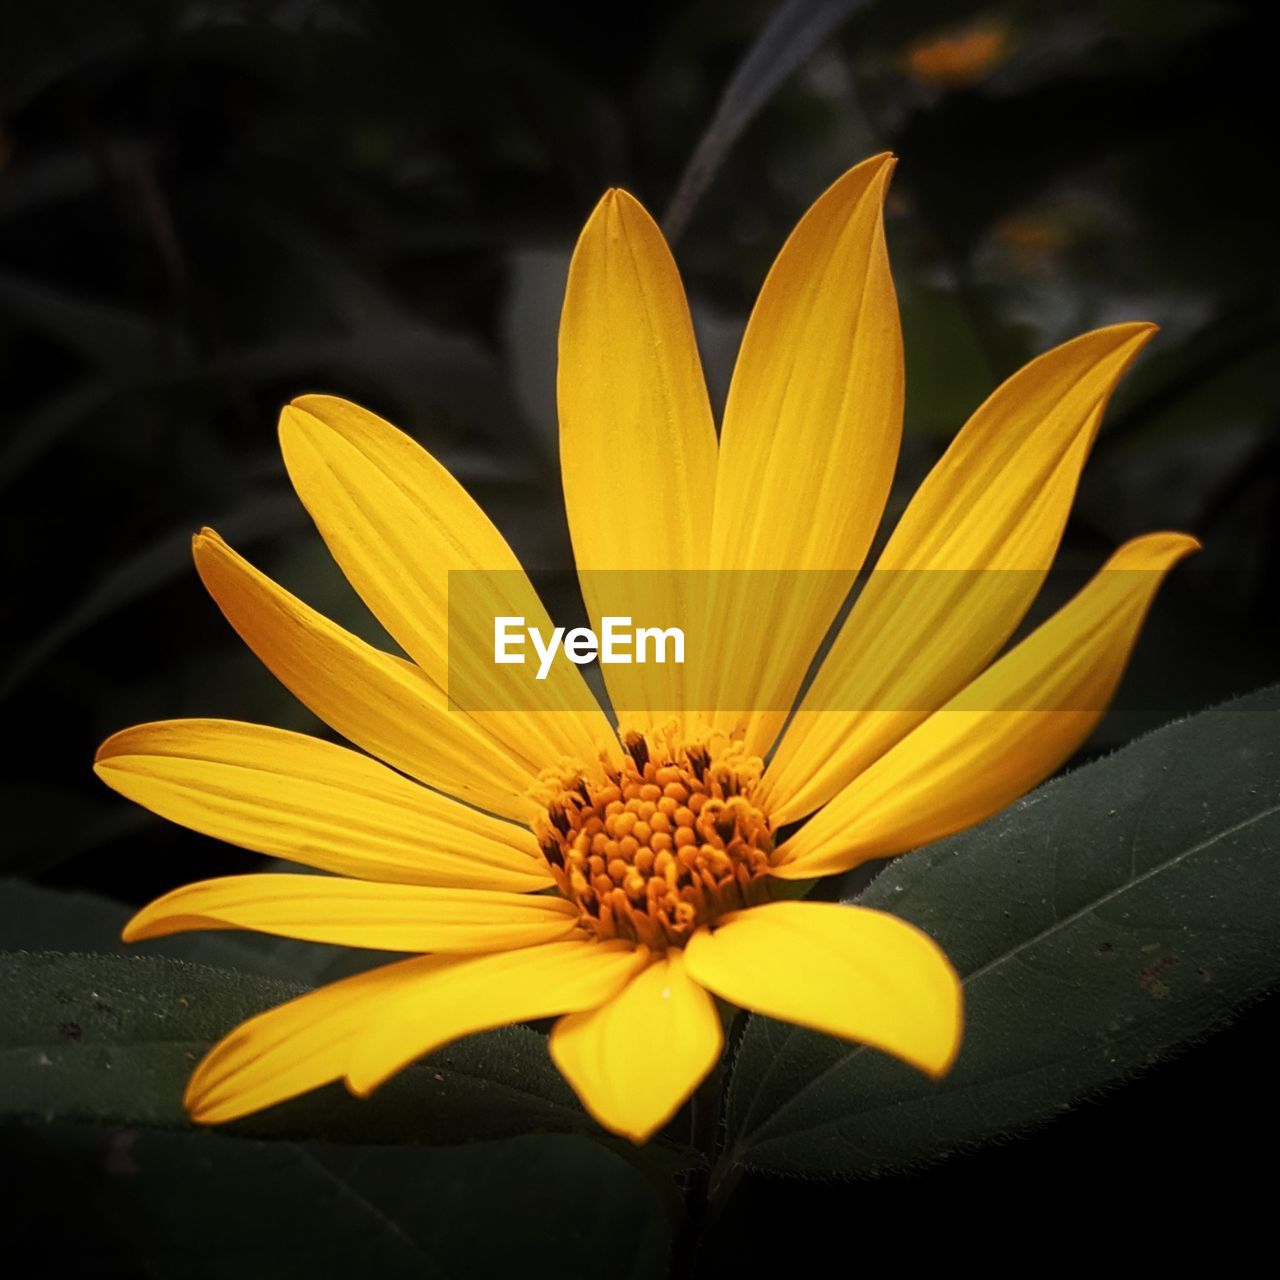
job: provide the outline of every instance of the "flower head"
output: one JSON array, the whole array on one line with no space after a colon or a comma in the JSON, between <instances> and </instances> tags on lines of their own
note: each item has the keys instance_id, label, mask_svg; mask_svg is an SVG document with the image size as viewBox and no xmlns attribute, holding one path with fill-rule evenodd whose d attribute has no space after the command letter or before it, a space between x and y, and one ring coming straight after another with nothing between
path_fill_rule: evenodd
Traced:
<instances>
[{"instance_id":1,"label":"flower head","mask_svg":"<svg viewBox=\"0 0 1280 1280\"><path fill-rule=\"evenodd\" d=\"M205 530L194 540L197 571L228 620L277 678L356 749L262 726L205 719L129 728L103 744L95 767L109 786L166 817L224 840L333 874L235 876L181 887L143 909L126 928L130 941L195 928L243 928L334 944L416 954L301 996L234 1029L197 1067L186 1100L197 1122L223 1122L339 1078L360 1095L447 1040L510 1022L556 1016L549 1051L590 1112L607 1128L642 1141L669 1119L718 1060L723 1044L720 1001L870 1044L936 1076L947 1071L961 1043L961 985L931 939L897 917L849 905L797 900L787 886L897 854L984 819L1056 769L1087 735L1112 693L1162 575L1196 544L1183 534L1155 534L1127 543L1069 604L998 659L1047 573L1108 394L1153 330L1137 323L1091 332L1032 361L981 406L915 495L803 696L807 671L866 558L892 480L902 419L903 352L880 212L892 162L880 155L849 171L816 202L781 251L751 316L718 438L678 274L658 228L630 195L607 193L585 227L570 270L560 340L561 457L570 529L588 610L600 617L611 572L640 573L650 610L704 619L703 665L606 668L613 724L567 663L512 703L459 711L448 695L451 680L490 690L495 678L488 646L449 633L449 575L476 574L482 615L523 611L550 626L506 542L454 478L412 440L366 410L326 396L302 396L283 411L279 432L289 475L336 561L408 658L376 650L315 613Z\"/></svg>"}]
</instances>

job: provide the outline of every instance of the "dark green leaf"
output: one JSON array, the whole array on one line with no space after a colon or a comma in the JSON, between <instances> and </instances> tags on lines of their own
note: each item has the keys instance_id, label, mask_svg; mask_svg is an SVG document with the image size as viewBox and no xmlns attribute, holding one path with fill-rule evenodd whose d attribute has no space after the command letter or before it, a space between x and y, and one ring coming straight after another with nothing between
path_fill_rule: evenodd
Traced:
<instances>
[{"instance_id":1,"label":"dark green leaf","mask_svg":"<svg viewBox=\"0 0 1280 1280\"><path fill-rule=\"evenodd\" d=\"M23 1213L18 1239L26 1228L43 1249L51 1242L38 1236L73 1202L76 1216L75 1242L92 1239L96 1273L216 1280L235 1274L302 1280L355 1276L424 1280L471 1276L657 1277L664 1274L667 1230L658 1193L616 1155L580 1137L540 1136L447 1149L253 1142L214 1134L112 1131L97 1126L31 1126L3 1133L6 1150L24 1176L6 1198ZM132 1265L109 1268L112 1246L129 1256Z\"/></svg>"},{"instance_id":2,"label":"dark green leaf","mask_svg":"<svg viewBox=\"0 0 1280 1280\"><path fill-rule=\"evenodd\" d=\"M245 1018L296 996L303 988L292 984L160 958L6 952L0 959L0 1115L102 1121L125 1125L187 1126L180 1101L187 1077L208 1046ZM467 1038L438 1052L398 1076L364 1102L353 1099L335 1085L237 1123L235 1132L252 1135L338 1139L344 1141L446 1143L540 1131L595 1132L593 1125L551 1063L542 1036L516 1026Z\"/></svg>"},{"instance_id":3,"label":"dark green leaf","mask_svg":"<svg viewBox=\"0 0 1280 1280\"><path fill-rule=\"evenodd\" d=\"M879 874L860 901L917 923L941 944L965 979L967 1031L960 1058L950 1075L936 1084L882 1054L764 1019L753 1019L741 1044L729 1102L730 1157L753 1168L838 1177L866 1175L913 1164L1038 1123L1201 1036L1280 981L1280 950L1274 918L1280 891L1280 688L1271 688L1167 727L1042 788L979 828L912 854Z\"/></svg>"}]
</instances>

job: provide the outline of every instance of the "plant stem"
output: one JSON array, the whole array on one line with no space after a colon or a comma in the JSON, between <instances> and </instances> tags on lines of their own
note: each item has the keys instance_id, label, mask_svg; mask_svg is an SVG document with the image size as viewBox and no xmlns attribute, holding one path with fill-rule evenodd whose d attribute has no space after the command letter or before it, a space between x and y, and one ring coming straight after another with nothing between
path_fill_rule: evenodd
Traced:
<instances>
[{"instance_id":1,"label":"plant stem","mask_svg":"<svg viewBox=\"0 0 1280 1280\"><path fill-rule=\"evenodd\" d=\"M700 1165L682 1175L679 1185L684 1208L683 1220L673 1240L670 1273L672 1277L694 1277L709 1202L708 1197L711 1176L716 1157L722 1084L725 1074L722 1065L705 1078L690 1100L690 1143L704 1157Z\"/></svg>"},{"instance_id":2,"label":"plant stem","mask_svg":"<svg viewBox=\"0 0 1280 1280\"><path fill-rule=\"evenodd\" d=\"M683 1191L686 1210L691 1220L697 1225L705 1215L711 1170L715 1162L719 1120L721 1084L724 1077L723 1068L718 1068L705 1079L691 1098L691 1144L703 1157L704 1163L689 1173Z\"/></svg>"}]
</instances>

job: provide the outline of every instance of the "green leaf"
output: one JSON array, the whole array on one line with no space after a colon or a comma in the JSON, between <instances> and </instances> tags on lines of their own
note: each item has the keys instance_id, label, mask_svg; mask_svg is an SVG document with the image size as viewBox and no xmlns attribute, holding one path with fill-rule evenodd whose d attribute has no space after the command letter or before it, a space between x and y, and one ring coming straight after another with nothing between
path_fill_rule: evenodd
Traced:
<instances>
[{"instance_id":1,"label":"green leaf","mask_svg":"<svg viewBox=\"0 0 1280 1280\"><path fill-rule=\"evenodd\" d=\"M728 1104L729 1160L756 1169L815 1176L854 1177L909 1166L1047 1120L1072 1104L1132 1075L1229 1019L1232 1013L1280 982L1280 947L1274 925L1280 893L1280 687L1273 687L1166 727L1106 758L1048 784L983 826L912 854L882 871L859 901L915 922L939 942L965 979L965 1043L952 1073L937 1084L881 1053L762 1018L752 1019L741 1043Z\"/></svg>"},{"instance_id":2,"label":"green leaf","mask_svg":"<svg viewBox=\"0 0 1280 1280\"><path fill-rule=\"evenodd\" d=\"M300 994L301 986L162 958L18 952L0 954L0 1117L105 1121L125 1125L188 1127L180 1102L187 1078L207 1047L246 1018ZM355 1100L336 1084L237 1123L230 1131L255 1136L322 1138L345 1141L449 1143L541 1131L592 1133L597 1131L551 1063L542 1036L525 1028L513 1027L469 1037L435 1053L393 1079L366 1101Z\"/></svg>"},{"instance_id":3,"label":"green leaf","mask_svg":"<svg viewBox=\"0 0 1280 1280\"><path fill-rule=\"evenodd\" d=\"M92 1239L97 1273L218 1280L237 1272L281 1280L317 1280L329 1276L371 1276L399 1280L476 1276L661 1277L665 1272L668 1230L658 1192L616 1155L582 1138L546 1135L446 1149L254 1142L213 1134L113 1131L94 1126L31 1126L0 1134L12 1163L23 1175L7 1193L18 1235L47 1250L68 1203L75 1203L76 1240ZM112 1248L128 1255L132 1265L110 1266Z\"/></svg>"}]
</instances>

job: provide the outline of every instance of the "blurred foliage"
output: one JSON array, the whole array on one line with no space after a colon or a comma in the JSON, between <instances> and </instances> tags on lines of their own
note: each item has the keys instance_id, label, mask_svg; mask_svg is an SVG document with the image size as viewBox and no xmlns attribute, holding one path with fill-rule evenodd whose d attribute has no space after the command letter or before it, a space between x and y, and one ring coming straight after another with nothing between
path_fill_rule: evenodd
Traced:
<instances>
[{"instance_id":1,"label":"blurred foliage","mask_svg":"<svg viewBox=\"0 0 1280 1280\"><path fill-rule=\"evenodd\" d=\"M1119 540L1154 527L1189 527L1207 546L1162 597L1095 752L1184 712L1275 679L1280 623L1280 186L1268 162L1273 70L1267 7L1238 0L1068 0L683 3L589 9L476 0L458 7L378 0L69 0L0 6L0 541L4 584L0 679L7 742L0 872L131 902L198 875L251 868L256 860L142 816L96 786L87 765L107 732L147 718L203 713L308 728L310 719L243 650L203 596L189 563L188 534L211 523L314 604L363 634L376 636L287 491L273 433L278 405L301 391L333 391L369 405L409 430L456 471L531 564L559 568L568 556L555 461L554 332L569 249L604 187L620 183L683 228L678 247L713 392L722 401L744 319L773 254L805 206L846 167L880 148L899 153L888 227L908 349L907 437L891 515L985 393L1033 354L1089 326L1150 318L1164 329L1109 411L1063 549L1067 575L1090 571ZM694 152L714 161L685 207L670 209ZM732 120L719 145L697 145L715 121ZM602 476L602 502L626 501Z\"/></svg>"}]
</instances>

